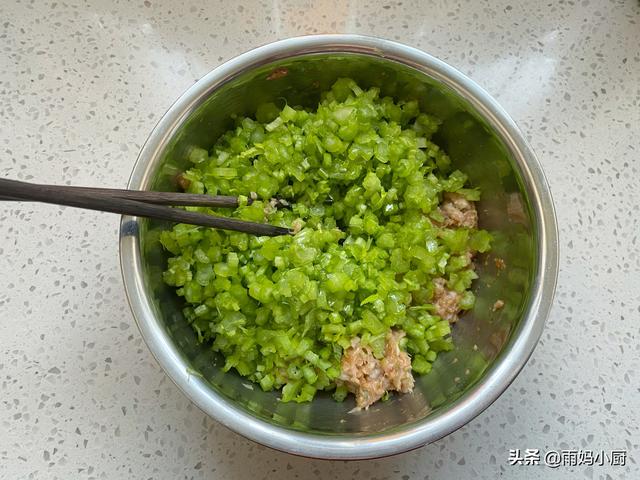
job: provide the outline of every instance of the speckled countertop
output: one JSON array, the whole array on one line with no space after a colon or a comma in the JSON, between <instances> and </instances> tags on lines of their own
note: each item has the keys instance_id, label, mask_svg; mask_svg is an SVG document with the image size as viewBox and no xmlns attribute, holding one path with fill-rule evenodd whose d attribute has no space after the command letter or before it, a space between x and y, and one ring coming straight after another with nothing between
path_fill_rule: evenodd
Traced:
<instances>
[{"instance_id":1,"label":"speckled countertop","mask_svg":"<svg viewBox=\"0 0 640 480\"><path fill-rule=\"evenodd\" d=\"M431 479L482 478L640 478L640 240L640 6L636 0L544 2L511 0L486 2L338 1L291 2L278 0L228 2L114 1L17 1L0 4L0 175L19 179L124 187L139 149L155 123L178 95L217 64L252 47L292 35L321 32L351 32L382 36L420 47L466 72L498 99L526 133L545 168L556 203L561 235L561 269L555 305L540 343L527 367L494 405L462 429L436 443L413 452L382 460L346 463L306 460L260 447L224 429L193 406L161 371L142 341L125 300L118 264L118 218L113 215L37 205L0 204L0 479L37 478L218 478ZM626 466L509 466L510 448L606 450L628 450Z\"/></svg>"}]
</instances>

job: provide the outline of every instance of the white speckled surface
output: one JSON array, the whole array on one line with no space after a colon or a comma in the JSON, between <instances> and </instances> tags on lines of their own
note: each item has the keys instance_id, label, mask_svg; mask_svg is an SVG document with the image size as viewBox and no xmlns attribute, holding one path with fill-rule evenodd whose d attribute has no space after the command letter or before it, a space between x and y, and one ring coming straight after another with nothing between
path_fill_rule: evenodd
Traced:
<instances>
[{"instance_id":1,"label":"white speckled surface","mask_svg":"<svg viewBox=\"0 0 640 480\"><path fill-rule=\"evenodd\" d=\"M0 417L0 478L188 478L276 478L435 479L468 478L640 478L640 240L640 167L640 7L637 0L546 2L508 0L495 2L325 1L202 2L69 0L60 2L4 1L0 8L0 175L24 180L124 187L139 148L157 120L180 93L221 61L268 41L304 33L345 32L379 35L420 47L468 73L498 99L526 133L545 167L556 202L561 234L561 270L556 303L543 337L528 366L503 396L481 416L447 438L419 450L383 460L346 463L307 460L268 450L225 430L190 404L158 367L139 336L124 296L118 264L117 216L38 205L0 205ZM510 448L628 450L627 466L534 467L508 466Z\"/></svg>"}]
</instances>

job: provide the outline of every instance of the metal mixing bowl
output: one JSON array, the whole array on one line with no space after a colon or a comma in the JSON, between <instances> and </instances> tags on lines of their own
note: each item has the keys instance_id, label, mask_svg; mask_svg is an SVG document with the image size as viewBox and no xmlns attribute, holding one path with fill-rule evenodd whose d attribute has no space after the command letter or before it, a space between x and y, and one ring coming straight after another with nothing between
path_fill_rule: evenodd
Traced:
<instances>
[{"instance_id":1,"label":"metal mixing bowl","mask_svg":"<svg viewBox=\"0 0 640 480\"><path fill-rule=\"evenodd\" d=\"M349 35L323 35L287 39L252 50L216 68L183 94L155 127L140 154L129 183L131 189L175 190L175 175L186 167L186 157L192 146L210 147L222 132L233 125L232 115L254 115L257 105L265 101L311 106L317 105L319 94L340 77L351 76L363 86L379 86L383 95L418 99L423 110L444 120L435 140L450 154L453 164L468 174L473 184L481 188L484 196L478 206L481 226L495 234L493 251L477 263L480 279L475 282L476 306L453 327L455 350L440 354L431 373L417 378L415 392L377 403L367 411L352 413L353 399L337 404L327 394L307 404L279 403L277 392L267 393L236 374L219 370L220 360L208 347L198 344L196 336L181 314L181 300L161 281L167 258L158 241L159 232L169 225L123 216L120 241L121 263L128 299L145 341L166 373L197 406L227 427L261 444L296 454L320 458L351 459L378 457L406 451L439 439L467 423L490 405L512 382L530 356L540 336L551 305L557 274L557 231L551 197L542 170L519 130L502 108L475 83L445 63L417 49L381 39ZM492 310L495 301L504 300L504 309ZM496 268L496 258L504 259L505 269Z\"/></svg>"}]
</instances>

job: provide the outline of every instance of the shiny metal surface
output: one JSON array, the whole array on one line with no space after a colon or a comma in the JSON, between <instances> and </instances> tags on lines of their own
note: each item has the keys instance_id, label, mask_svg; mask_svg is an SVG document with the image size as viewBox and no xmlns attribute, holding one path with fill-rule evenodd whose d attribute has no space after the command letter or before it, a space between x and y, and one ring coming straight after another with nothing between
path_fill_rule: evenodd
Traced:
<instances>
[{"instance_id":1,"label":"shiny metal surface","mask_svg":"<svg viewBox=\"0 0 640 480\"><path fill-rule=\"evenodd\" d=\"M181 316L179 303L173 292L162 284L161 275L165 259L156 237L164 225L123 216L121 227L121 262L128 298L144 339L164 370L196 405L223 424L256 442L296 454L324 458L349 459L379 457L412 449L441 438L471 420L499 396L520 371L533 350L542 331L555 289L558 257L555 217L548 187L540 166L513 121L487 93L455 69L417 49L375 38L347 35L323 35L288 39L250 51L214 69L180 97L154 129L141 152L129 183L129 188L172 190L171 178L185 166L185 157L191 145L209 146L228 125L231 114L253 114L258 103L268 100L310 105L338 76L352 76L365 86L379 86L383 94L419 98L422 108L445 120L436 141L446 149L457 166L467 172L484 194L479 207L481 225L496 234L495 250L479 266L480 279L475 286L477 306L454 327L455 350L439 356L431 373L417 379L416 392L376 405L366 412L349 413L353 403L338 404L322 397L307 405L281 404L274 393L264 393L236 375L219 371L215 354L197 344L194 334ZM503 258L508 268L502 272L494 267L495 256ZM507 302L504 310L493 312L491 307L498 298ZM287 73L274 79L273 70Z\"/></svg>"}]
</instances>

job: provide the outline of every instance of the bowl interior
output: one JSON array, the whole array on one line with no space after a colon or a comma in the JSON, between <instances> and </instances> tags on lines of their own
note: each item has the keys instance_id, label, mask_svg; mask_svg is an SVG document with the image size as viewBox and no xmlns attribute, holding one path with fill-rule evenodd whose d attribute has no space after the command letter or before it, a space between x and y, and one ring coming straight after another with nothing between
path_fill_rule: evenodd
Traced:
<instances>
[{"instance_id":1,"label":"bowl interior","mask_svg":"<svg viewBox=\"0 0 640 480\"><path fill-rule=\"evenodd\" d=\"M267 393L234 372L224 373L219 369L223 363L209 347L198 343L197 337L181 313L182 301L161 281L167 258L158 241L159 232L170 226L160 222L140 221L140 247L144 286L157 322L169 333L172 341L196 376L201 377L212 395L219 395L251 415L282 427L325 435L350 437L384 432L390 434L444 409L479 380L512 341L523 313L527 307L532 283L537 273L537 237L534 218L521 172L505 143L461 93L443 83L433 74L387 59L363 53L324 54L316 53L278 60L222 78L190 106L150 164L147 177L137 188L176 191L175 176L187 167L186 157L192 146L211 147L221 133L233 125L233 116L254 115L257 105L266 101L313 107L321 95L338 77L351 76L364 87L379 87L382 95L419 100L423 111L436 115L444 122L434 139L450 156L455 166L468 174L473 185L482 188L483 197L478 206L481 227L490 230L495 238L492 253L477 260L479 277L474 286L477 299L475 308L463 316L453 329L455 350L439 355L430 374L417 377L414 394L394 395L386 402L379 402L365 412L349 413L354 406L353 399L337 404L326 394L307 404L281 403L276 392ZM505 307L495 312L492 307L497 300L505 301ZM495 258L503 259L505 270L497 268Z\"/></svg>"}]
</instances>

